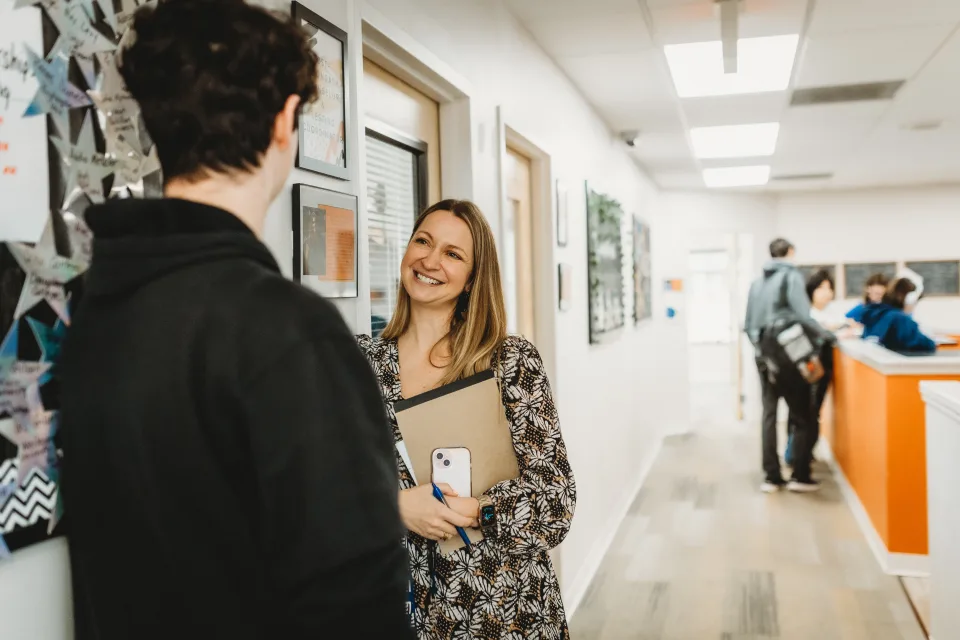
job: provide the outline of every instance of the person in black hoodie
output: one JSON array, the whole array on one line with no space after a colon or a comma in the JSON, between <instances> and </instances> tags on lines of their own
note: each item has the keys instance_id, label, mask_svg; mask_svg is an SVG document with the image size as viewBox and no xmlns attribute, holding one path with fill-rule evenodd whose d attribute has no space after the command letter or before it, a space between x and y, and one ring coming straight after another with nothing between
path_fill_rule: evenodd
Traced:
<instances>
[{"instance_id":1,"label":"person in black hoodie","mask_svg":"<svg viewBox=\"0 0 960 640\"><path fill-rule=\"evenodd\" d=\"M375 378L334 306L284 277L261 238L268 207L285 185L296 151L297 107L317 97L317 60L299 27L239 0L168 0L135 15L136 41L122 53L121 71L157 147L165 182L165 199L112 201L88 210L87 220L95 235L94 256L62 355L62 494L68 529L77 640L340 638L413 639L406 614L407 564L398 505L394 445Z\"/></svg>"}]
</instances>

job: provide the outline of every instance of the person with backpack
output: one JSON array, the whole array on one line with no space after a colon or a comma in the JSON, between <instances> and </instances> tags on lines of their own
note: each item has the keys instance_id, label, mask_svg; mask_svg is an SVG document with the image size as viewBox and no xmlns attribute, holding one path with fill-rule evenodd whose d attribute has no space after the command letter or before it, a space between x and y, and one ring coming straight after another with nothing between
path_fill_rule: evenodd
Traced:
<instances>
[{"instance_id":1,"label":"person with backpack","mask_svg":"<svg viewBox=\"0 0 960 640\"><path fill-rule=\"evenodd\" d=\"M812 318L804 278L792 261L796 248L787 240L779 238L770 243L771 260L763 266L763 275L752 284L749 295L744 329L755 348L762 393L762 464L765 475L761 490L769 494L784 488L801 493L817 491L820 485L811 476L813 433L815 428L813 386L824 374L819 355L823 344L834 338ZM793 472L789 484L784 480L777 450L777 410L780 397L786 401L794 427Z\"/></svg>"}]
</instances>

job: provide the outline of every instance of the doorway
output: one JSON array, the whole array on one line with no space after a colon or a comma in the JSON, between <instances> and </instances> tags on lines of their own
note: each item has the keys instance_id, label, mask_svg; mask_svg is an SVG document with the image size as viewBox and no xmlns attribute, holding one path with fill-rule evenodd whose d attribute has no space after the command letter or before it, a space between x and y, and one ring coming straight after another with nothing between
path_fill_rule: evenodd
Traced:
<instances>
[{"instance_id":1,"label":"doorway","mask_svg":"<svg viewBox=\"0 0 960 640\"><path fill-rule=\"evenodd\" d=\"M509 332L521 335L532 342L536 342L536 312L535 263L532 176L532 160L509 146L506 150L504 169L505 197L503 223L503 259L504 291L506 299Z\"/></svg>"}]
</instances>

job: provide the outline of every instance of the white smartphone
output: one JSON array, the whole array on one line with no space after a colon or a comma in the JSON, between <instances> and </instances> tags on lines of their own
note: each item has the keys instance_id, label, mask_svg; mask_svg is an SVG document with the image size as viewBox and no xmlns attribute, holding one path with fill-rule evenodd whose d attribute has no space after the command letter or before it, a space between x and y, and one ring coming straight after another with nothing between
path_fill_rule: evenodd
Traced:
<instances>
[{"instance_id":1,"label":"white smartphone","mask_svg":"<svg viewBox=\"0 0 960 640\"><path fill-rule=\"evenodd\" d=\"M472 495L472 483L471 479L472 471L471 454L468 448L462 447L438 448L432 452L432 480L435 484L448 483L460 497L468 497Z\"/></svg>"}]
</instances>

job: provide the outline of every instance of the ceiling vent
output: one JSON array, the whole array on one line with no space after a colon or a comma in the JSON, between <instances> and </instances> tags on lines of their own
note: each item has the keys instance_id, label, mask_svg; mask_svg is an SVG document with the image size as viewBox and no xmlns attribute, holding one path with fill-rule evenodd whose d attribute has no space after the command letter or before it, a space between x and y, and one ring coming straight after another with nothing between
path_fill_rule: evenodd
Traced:
<instances>
[{"instance_id":1,"label":"ceiling vent","mask_svg":"<svg viewBox=\"0 0 960 640\"><path fill-rule=\"evenodd\" d=\"M903 85L905 80L887 82L805 88L795 90L792 95L791 106L800 106L848 102L885 100L892 99Z\"/></svg>"},{"instance_id":2,"label":"ceiling vent","mask_svg":"<svg viewBox=\"0 0 960 640\"><path fill-rule=\"evenodd\" d=\"M793 174L773 176L770 181L794 181L817 180L824 180L831 179L834 175L831 173L812 173L808 174Z\"/></svg>"}]
</instances>

